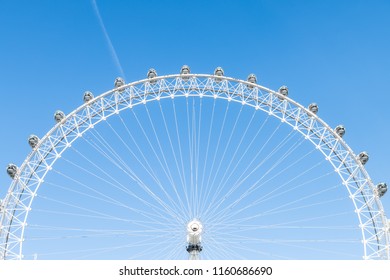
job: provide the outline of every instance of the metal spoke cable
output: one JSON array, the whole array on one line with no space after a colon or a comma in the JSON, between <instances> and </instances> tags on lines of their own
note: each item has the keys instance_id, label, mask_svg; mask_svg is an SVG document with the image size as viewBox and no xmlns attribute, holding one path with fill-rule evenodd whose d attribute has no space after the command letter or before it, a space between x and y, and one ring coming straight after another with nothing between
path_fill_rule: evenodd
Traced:
<instances>
[{"instance_id":1,"label":"metal spoke cable","mask_svg":"<svg viewBox=\"0 0 390 280\"><path fill-rule=\"evenodd\" d=\"M192 142L193 142L191 138L192 131L190 123L190 114L188 106L188 98L186 98L186 113L187 133L188 143L189 159L188 159L190 166L190 175L188 179L189 179L189 195L190 193L189 199L191 207L187 210L189 210L189 217L193 217L194 216L193 209L192 205L194 205L194 196L193 175L193 147Z\"/></svg>"},{"instance_id":2,"label":"metal spoke cable","mask_svg":"<svg viewBox=\"0 0 390 280\"><path fill-rule=\"evenodd\" d=\"M160 102L158 102L159 108L160 108L160 112L164 125L165 131L169 141L172 154L173 154L176 168L178 172L182 188L184 188L185 184L179 165L176 153L174 148L169 130L167 124L165 115L162 107ZM185 207L181 197L179 194L177 189L175 187L175 193L183 213L185 213Z\"/></svg>"},{"instance_id":3,"label":"metal spoke cable","mask_svg":"<svg viewBox=\"0 0 390 280\"><path fill-rule=\"evenodd\" d=\"M284 139L285 141L280 143L277 147L275 147L273 151L261 162L243 179L239 183L240 177L232 187L228 194L224 195L219 201L219 203L215 206L213 208L209 215L224 215L227 211L231 211L232 208L243 200L260 187L265 184L259 184L264 178L282 162L294 151L296 147L296 143L275 162L263 175L244 192L235 201L230 204L229 208L222 210L216 213L216 212L229 195L233 192L231 191L238 189L248 178L253 173L258 169L272 156L280 149L291 139L290 135Z\"/></svg>"},{"instance_id":4,"label":"metal spoke cable","mask_svg":"<svg viewBox=\"0 0 390 280\"><path fill-rule=\"evenodd\" d=\"M211 140L211 138L214 122L215 109L216 103L216 99L213 99L213 107L211 111L210 124L210 125L207 136L207 143L206 147L205 156L202 173L202 177L200 187L200 193L201 193L200 197L201 205L200 209L204 209L205 207L205 202L207 198L208 190L208 188L206 188L204 183L207 165L209 157L209 152Z\"/></svg>"},{"instance_id":5,"label":"metal spoke cable","mask_svg":"<svg viewBox=\"0 0 390 280\"><path fill-rule=\"evenodd\" d=\"M150 115L149 110L146 105L145 107L148 118L149 121L152 127L154 134L156 140L160 151L162 156L163 161L168 172L169 178L175 193L178 197L178 193L175 181L174 180L171 173L170 168L167 162L164 151L167 149L163 149L163 148L160 142L159 135L156 131L154 123ZM163 186L161 186L161 188L168 198L170 202L171 202L175 209L181 209L185 214L185 212L184 208L180 208L171 196L168 194Z\"/></svg>"},{"instance_id":6,"label":"metal spoke cable","mask_svg":"<svg viewBox=\"0 0 390 280\"><path fill-rule=\"evenodd\" d=\"M196 183L195 181L197 199L196 200L197 202L195 206L196 208L195 213L196 217L199 217L201 212L202 212L201 203L202 195L201 190L202 190L201 186L198 185L200 184L199 177L199 168L200 168L199 164L200 152L202 146L201 143L201 135L202 129L201 131L202 117L203 98L201 98L199 102L199 116L197 134L197 151L195 159L196 159L196 170L195 177Z\"/></svg>"},{"instance_id":7,"label":"metal spoke cable","mask_svg":"<svg viewBox=\"0 0 390 280\"><path fill-rule=\"evenodd\" d=\"M268 139L254 156L253 158L247 166L245 170L241 173L242 175L237 179L235 184L234 184L226 191L226 195L219 195L220 199L218 202L215 202L216 197L215 193L214 195L206 210L204 212L204 216L208 217L207 216L210 209L214 210L213 206L215 205L219 205L221 201L225 199L225 197L230 195L231 194L238 188L237 183L244 175L248 170L252 164L259 156L263 150L269 142L273 137L279 128L280 128L281 124L279 124Z\"/></svg>"},{"instance_id":8,"label":"metal spoke cable","mask_svg":"<svg viewBox=\"0 0 390 280\"><path fill-rule=\"evenodd\" d=\"M166 203L162 201L162 199L153 192L150 187L149 187L141 180L138 177L135 173L123 160L115 151L107 141L96 131L100 139L97 140L102 140L102 144L106 146L115 158L116 160L112 161L115 165L119 165L116 163L118 162L122 164L124 169L120 167L125 173L127 175L133 180L148 194L162 207L164 208L167 213L171 216L175 218L178 218L177 212L166 204Z\"/></svg>"},{"instance_id":9,"label":"metal spoke cable","mask_svg":"<svg viewBox=\"0 0 390 280\"><path fill-rule=\"evenodd\" d=\"M231 213L226 217L231 217L247 209L248 208L256 206L268 200L268 196L274 193L278 193L279 190L283 188L296 179L301 177L312 170L322 164L320 162L310 168L303 171L298 174L293 178L277 187L272 189L271 191L264 195L263 195L255 201L247 205L242 207L234 212L230 211ZM248 189L246 193L243 194L241 199L243 199L249 195L250 193L263 186L270 181L275 178L282 175L285 171L297 164L313 152L312 151L305 154L297 160L292 163L286 167L270 178L260 184L259 184L267 174L266 173L256 182L252 185L253 189ZM227 211L223 212L221 211L215 215L218 216L226 216ZM276 196L286 193L282 192ZM238 204L237 199L234 203ZM296 190L297 186L292 189ZM231 205L231 209L235 205Z\"/></svg>"},{"instance_id":10,"label":"metal spoke cable","mask_svg":"<svg viewBox=\"0 0 390 280\"><path fill-rule=\"evenodd\" d=\"M215 172L214 178L211 184L211 186L214 186L215 181L220 170L222 163L223 162L226 155L226 153L229 147L233 136L236 131L237 125L239 122L240 124L240 118L243 108L243 106L242 105L238 114L235 118L235 122L231 130L230 135L225 145L225 148L221 157L220 158L218 167L216 171ZM235 150L235 151L234 155L239 148L239 146L237 146Z\"/></svg>"},{"instance_id":11,"label":"metal spoke cable","mask_svg":"<svg viewBox=\"0 0 390 280\"><path fill-rule=\"evenodd\" d=\"M240 150L239 147L241 147L244 140L247 136L247 134L256 114L256 111L254 111L250 120L244 132L241 136L240 140L233 154L230 159L229 163L226 169L224 174L221 179L220 182L216 188L215 191L214 197L216 197L221 194L220 193L223 188L223 186L225 186L227 182L236 171L237 168L241 163L242 158L244 157L257 136L258 133L260 133L261 129L260 129L250 143L247 148L242 154L240 158L235 165L234 170L230 170L231 166L233 163L236 156ZM228 175L230 175L226 178L224 178ZM264 126L264 121L263 124Z\"/></svg>"},{"instance_id":12,"label":"metal spoke cable","mask_svg":"<svg viewBox=\"0 0 390 280\"><path fill-rule=\"evenodd\" d=\"M210 185L210 180L211 176L213 173L215 163L217 154L218 154L221 142L221 138L223 134L225 127L226 121L230 106L229 107L230 103L228 103L226 107L222 123L221 127L219 129L220 132L218 137L217 144L214 154L211 166L209 170L209 173L207 182L205 186L207 187L208 191L206 195L206 197L209 197L212 187Z\"/></svg>"},{"instance_id":13,"label":"metal spoke cable","mask_svg":"<svg viewBox=\"0 0 390 280\"><path fill-rule=\"evenodd\" d=\"M153 204L140 197L133 192L131 191L121 183L117 181L116 180L116 184L114 184L110 182L103 179L102 180L106 182L113 187L135 198L147 206L152 208L156 213L160 213L161 216L161 211L165 211L164 209L160 208ZM116 160L115 160L105 152L103 151L101 147L104 146L104 143L100 143L100 145L96 145L91 141L87 141L88 145L89 144L104 157L107 159L115 166L126 174L128 173L120 166ZM70 179L74 181L75 181L72 177L67 177ZM85 184L80 183L81 185L86 186Z\"/></svg>"},{"instance_id":14,"label":"metal spoke cable","mask_svg":"<svg viewBox=\"0 0 390 280\"><path fill-rule=\"evenodd\" d=\"M184 162L182 146L182 142L180 136L178 121L176 110L175 101L176 100L172 99L172 103L174 119L176 134L177 141L179 149L179 156L181 163L183 178L184 178L186 177L185 173ZM184 183L183 188L188 211L190 211L190 201L188 192L188 188L187 181L184 179L183 179Z\"/></svg>"}]
</instances>

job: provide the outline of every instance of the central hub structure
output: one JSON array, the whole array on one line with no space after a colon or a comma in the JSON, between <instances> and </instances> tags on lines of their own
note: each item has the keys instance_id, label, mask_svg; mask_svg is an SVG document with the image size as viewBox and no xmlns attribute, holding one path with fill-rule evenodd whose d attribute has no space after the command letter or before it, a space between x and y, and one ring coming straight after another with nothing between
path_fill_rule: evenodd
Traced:
<instances>
[{"instance_id":1,"label":"central hub structure","mask_svg":"<svg viewBox=\"0 0 390 280\"><path fill-rule=\"evenodd\" d=\"M199 254L202 250L203 249L201 245L201 235L203 230L203 226L201 222L199 220L195 219L194 219L187 224L187 244L188 242L186 249L189 254L189 259L192 260L198 260L200 259Z\"/></svg>"}]
</instances>

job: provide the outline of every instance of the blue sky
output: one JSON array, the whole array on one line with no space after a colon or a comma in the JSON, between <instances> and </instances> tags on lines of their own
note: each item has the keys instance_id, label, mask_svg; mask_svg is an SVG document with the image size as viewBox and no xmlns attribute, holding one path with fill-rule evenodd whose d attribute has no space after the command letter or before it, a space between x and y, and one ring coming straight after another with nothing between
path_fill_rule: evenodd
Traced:
<instances>
[{"instance_id":1,"label":"blue sky","mask_svg":"<svg viewBox=\"0 0 390 280\"><path fill-rule=\"evenodd\" d=\"M193 73L212 73L215 67L222 66L226 75L243 79L250 73L255 73L260 84L275 90L285 83L290 89L290 96L304 106L316 101L319 106L319 116L332 126L343 124L348 129L344 139L357 154L364 149L370 153L370 160L366 167L374 182L384 181L390 182L389 164L390 152L388 141L390 134L390 121L388 84L390 79L390 56L389 52L390 38L390 3L386 1L160 1L97 1L102 18L128 82L143 79L150 67L156 68L159 75L177 73L183 64L189 64ZM4 169L0 176L0 197L4 195L11 181L5 173L6 166L10 161L20 165L30 150L27 141L28 135L32 133L42 136L54 125L53 114L58 108L68 113L82 104L82 95L85 90L91 90L96 95L112 88L113 80L121 73L115 63L90 1L76 1L0 1L0 91L2 98L0 114L1 143L0 148L0 164ZM382 200L386 209L390 209L390 196L386 195Z\"/></svg>"}]
</instances>

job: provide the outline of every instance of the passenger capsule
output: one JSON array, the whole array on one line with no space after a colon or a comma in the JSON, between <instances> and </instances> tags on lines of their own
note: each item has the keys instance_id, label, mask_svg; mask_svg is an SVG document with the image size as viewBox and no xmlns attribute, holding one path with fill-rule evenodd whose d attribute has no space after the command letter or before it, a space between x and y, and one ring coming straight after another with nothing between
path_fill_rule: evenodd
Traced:
<instances>
[{"instance_id":1,"label":"passenger capsule","mask_svg":"<svg viewBox=\"0 0 390 280\"><path fill-rule=\"evenodd\" d=\"M183 65L181 68L180 74L183 75L190 74L190 67L187 65Z\"/></svg>"},{"instance_id":2,"label":"passenger capsule","mask_svg":"<svg viewBox=\"0 0 390 280\"><path fill-rule=\"evenodd\" d=\"M280 87L278 91L281 95L286 96L288 96L288 87L284 85Z\"/></svg>"},{"instance_id":3,"label":"passenger capsule","mask_svg":"<svg viewBox=\"0 0 390 280\"><path fill-rule=\"evenodd\" d=\"M28 139L28 143L30 146L30 147L34 149L38 144L40 139L39 140L38 136L34 135L30 135Z\"/></svg>"},{"instance_id":4,"label":"passenger capsule","mask_svg":"<svg viewBox=\"0 0 390 280\"><path fill-rule=\"evenodd\" d=\"M224 72L222 68L223 67L217 67L214 71L214 75L217 76L221 77L224 76ZM217 82L221 82L222 80L222 78L215 78L216 83Z\"/></svg>"},{"instance_id":5,"label":"passenger capsule","mask_svg":"<svg viewBox=\"0 0 390 280\"><path fill-rule=\"evenodd\" d=\"M335 128L335 131L338 136L343 137L346 131L344 127L345 126L339 125Z\"/></svg>"},{"instance_id":6,"label":"passenger capsule","mask_svg":"<svg viewBox=\"0 0 390 280\"><path fill-rule=\"evenodd\" d=\"M148 79L152 79L156 77L157 77L157 73L155 69L151 68L148 70L147 77ZM150 81L151 84L155 84L157 81L155 80Z\"/></svg>"},{"instance_id":7,"label":"passenger capsule","mask_svg":"<svg viewBox=\"0 0 390 280\"><path fill-rule=\"evenodd\" d=\"M387 191L387 184L385 183L380 183L376 186L376 190L379 197L383 197Z\"/></svg>"},{"instance_id":8,"label":"passenger capsule","mask_svg":"<svg viewBox=\"0 0 390 280\"><path fill-rule=\"evenodd\" d=\"M124 79L120 77L117 77L114 82L115 89L116 88L120 87L124 85L125 85Z\"/></svg>"},{"instance_id":9,"label":"passenger capsule","mask_svg":"<svg viewBox=\"0 0 390 280\"><path fill-rule=\"evenodd\" d=\"M368 162L369 158L369 156L367 152L361 152L358 156L358 158L362 165L364 165Z\"/></svg>"},{"instance_id":10,"label":"passenger capsule","mask_svg":"<svg viewBox=\"0 0 390 280\"><path fill-rule=\"evenodd\" d=\"M0 198L0 213L2 213L4 208L3 203L3 202ZM0 228L0 232L1 234L1 230Z\"/></svg>"},{"instance_id":11,"label":"passenger capsule","mask_svg":"<svg viewBox=\"0 0 390 280\"><path fill-rule=\"evenodd\" d=\"M214 75L217 76L224 76L224 71L222 67L217 67L214 71Z\"/></svg>"},{"instance_id":12,"label":"passenger capsule","mask_svg":"<svg viewBox=\"0 0 390 280\"><path fill-rule=\"evenodd\" d=\"M58 123L62 121L65 117L65 114L61 111L59 110L55 112L54 117L55 121Z\"/></svg>"},{"instance_id":13,"label":"passenger capsule","mask_svg":"<svg viewBox=\"0 0 390 280\"><path fill-rule=\"evenodd\" d=\"M14 179L18 171L18 169L16 165L11 163L12 164L8 164L7 169L7 171L6 169L8 175L13 179Z\"/></svg>"},{"instance_id":14,"label":"passenger capsule","mask_svg":"<svg viewBox=\"0 0 390 280\"><path fill-rule=\"evenodd\" d=\"M247 81L251 83L256 84L257 82L257 78L255 74L251 74L247 77ZM248 88L253 88L253 86L251 85L247 85Z\"/></svg>"},{"instance_id":15,"label":"passenger capsule","mask_svg":"<svg viewBox=\"0 0 390 280\"><path fill-rule=\"evenodd\" d=\"M125 85L125 82L123 78L119 77L117 77L114 82L114 87L117 88L121 87ZM117 91L120 93L121 93L125 90L123 89Z\"/></svg>"},{"instance_id":16,"label":"passenger capsule","mask_svg":"<svg viewBox=\"0 0 390 280\"><path fill-rule=\"evenodd\" d=\"M313 103L308 106L309 111L313 113L313 114L317 114L318 112L318 105L315 103Z\"/></svg>"},{"instance_id":17,"label":"passenger capsule","mask_svg":"<svg viewBox=\"0 0 390 280\"><path fill-rule=\"evenodd\" d=\"M91 93L93 92L87 91L85 91L83 97L84 102L87 103L93 99L94 97L95 96Z\"/></svg>"},{"instance_id":18,"label":"passenger capsule","mask_svg":"<svg viewBox=\"0 0 390 280\"><path fill-rule=\"evenodd\" d=\"M184 65L181 67L180 74L182 75L186 75L190 74L190 67L188 65ZM187 76L182 76L184 77L180 77L185 81L189 80L189 77Z\"/></svg>"}]
</instances>

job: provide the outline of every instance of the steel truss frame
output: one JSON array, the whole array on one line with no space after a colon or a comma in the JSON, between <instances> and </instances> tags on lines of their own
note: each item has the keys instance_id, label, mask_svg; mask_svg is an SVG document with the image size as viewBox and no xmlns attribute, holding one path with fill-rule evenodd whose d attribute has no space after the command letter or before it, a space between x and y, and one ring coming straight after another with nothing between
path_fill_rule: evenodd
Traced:
<instances>
[{"instance_id":1,"label":"steel truss frame","mask_svg":"<svg viewBox=\"0 0 390 280\"><path fill-rule=\"evenodd\" d=\"M287 124L300 133L320 151L338 174L343 184L347 189L359 221L364 251L363 259L390 259L390 252L389 245L390 241L389 224L374 185L364 167L352 150L340 136L321 119L303 106L288 97L262 86L245 81L227 77L198 74L189 74L181 75L177 74L157 77L134 82L106 92L84 104L66 116L61 122L57 124L41 139L39 143L27 157L14 179L4 200L1 216L0 241L0 259L22 259L24 234L28 216L33 201L46 175L65 150L88 130L113 115L138 105L167 98L196 96L200 98L219 98L249 106L257 110L261 110Z\"/></svg>"}]
</instances>

